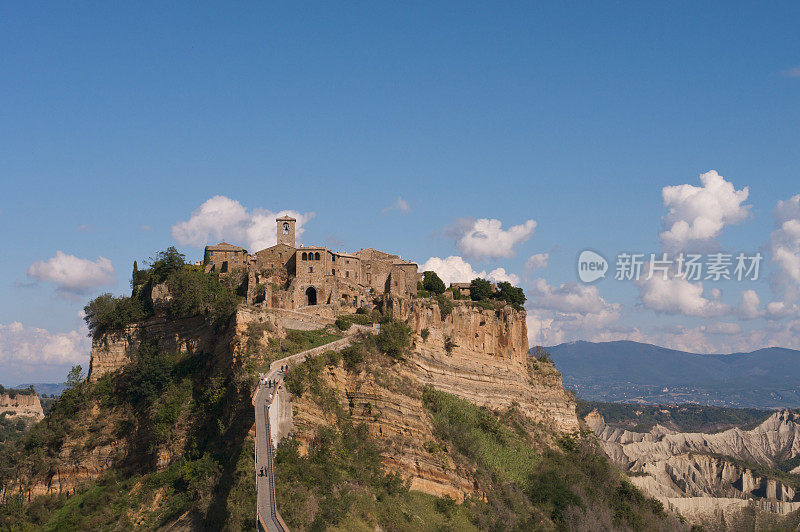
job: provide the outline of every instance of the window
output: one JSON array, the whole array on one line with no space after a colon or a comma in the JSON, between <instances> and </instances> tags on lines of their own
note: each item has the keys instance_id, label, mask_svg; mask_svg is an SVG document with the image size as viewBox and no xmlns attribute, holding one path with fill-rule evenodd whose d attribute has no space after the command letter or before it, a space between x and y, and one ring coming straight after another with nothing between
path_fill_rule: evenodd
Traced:
<instances>
[{"instance_id":1,"label":"window","mask_svg":"<svg viewBox=\"0 0 800 532\"><path fill-rule=\"evenodd\" d=\"M345 277L349 278L350 271L346 271L345 276Z\"/></svg>"},{"instance_id":2,"label":"window","mask_svg":"<svg viewBox=\"0 0 800 532\"><path fill-rule=\"evenodd\" d=\"M309 273L313 273L314 269L313 270L313 266L309 266Z\"/></svg>"},{"instance_id":3,"label":"window","mask_svg":"<svg viewBox=\"0 0 800 532\"><path fill-rule=\"evenodd\" d=\"M289 233L289 224L288 222L284 222L283 227L283 233L284 235L288 235Z\"/></svg>"},{"instance_id":4,"label":"window","mask_svg":"<svg viewBox=\"0 0 800 532\"><path fill-rule=\"evenodd\" d=\"M307 260L307 254L308 253L304 252L302 254L302 260Z\"/></svg>"},{"instance_id":5,"label":"window","mask_svg":"<svg viewBox=\"0 0 800 532\"><path fill-rule=\"evenodd\" d=\"M314 260L320 260L320 253L318 252L317 251L314 255Z\"/></svg>"}]
</instances>

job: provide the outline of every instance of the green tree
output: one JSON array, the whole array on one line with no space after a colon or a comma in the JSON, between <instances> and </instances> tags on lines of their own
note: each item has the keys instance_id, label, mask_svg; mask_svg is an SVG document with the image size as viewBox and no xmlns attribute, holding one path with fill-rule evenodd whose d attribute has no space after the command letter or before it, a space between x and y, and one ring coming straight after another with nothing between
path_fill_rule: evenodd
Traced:
<instances>
[{"instance_id":1,"label":"green tree","mask_svg":"<svg viewBox=\"0 0 800 532\"><path fill-rule=\"evenodd\" d=\"M144 319L147 315L142 302L137 298L123 297L125 296L115 297L109 293L105 293L90 301L84 308L85 318L90 334L94 339L105 333L121 331L128 325Z\"/></svg>"},{"instance_id":2,"label":"green tree","mask_svg":"<svg viewBox=\"0 0 800 532\"><path fill-rule=\"evenodd\" d=\"M422 281L423 289L429 292L436 294L442 294L446 289L445 283L441 280L439 276L433 271L425 271L423 274L423 279Z\"/></svg>"},{"instance_id":3,"label":"green tree","mask_svg":"<svg viewBox=\"0 0 800 532\"><path fill-rule=\"evenodd\" d=\"M66 389L72 390L78 387L84 378L83 373L83 369L81 365L74 365L70 370L67 377L66 384Z\"/></svg>"},{"instance_id":4,"label":"green tree","mask_svg":"<svg viewBox=\"0 0 800 532\"><path fill-rule=\"evenodd\" d=\"M509 282L505 281L498 284L498 292L493 297L497 299L505 301L517 309L522 308L526 300L526 297L522 288L513 286Z\"/></svg>"},{"instance_id":5,"label":"green tree","mask_svg":"<svg viewBox=\"0 0 800 532\"><path fill-rule=\"evenodd\" d=\"M488 280L481 278L476 278L471 281L470 286L470 298L474 301L483 301L489 299L493 293L491 284Z\"/></svg>"},{"instance_id":6,"label":"green tree","mask_svg":"<svg viewBox=\"0 0 800 532\"><path fill-rule=\"evenodd\" d=\"M173 245L168 248L156 254L156 256L150 259L150 267L152 279L154 283L161 283L167 280L171 273L182 270L185 264L185 256L179 252Z\"/></svg>"}]
</instances>

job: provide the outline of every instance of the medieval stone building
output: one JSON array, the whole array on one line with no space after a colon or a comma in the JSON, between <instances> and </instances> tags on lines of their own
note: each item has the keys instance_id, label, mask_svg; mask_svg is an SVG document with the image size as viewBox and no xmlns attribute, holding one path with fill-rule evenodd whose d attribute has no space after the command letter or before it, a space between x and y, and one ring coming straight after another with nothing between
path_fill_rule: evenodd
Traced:
<instances>
[{"instance_id":1,"label":"medieval stone building","mask_svg":"<svg viewBox=\"0 0 800 532\"><path fill-rule=\"evenodd\" d=\"M207 246L204 261L206 271L214 271L227 275L231 274L247 275L247 301L269 307L291 309L316 305L328 305L336 309L353 309L370 306L375 298L388 294L403 296L415 295L420 276L417 263L402 260L399 256L368 248L352 253L342 253L318 246L296 246L295 237L296 219L286 216L277 218L277 245L250 254L244 248L223 242L214 246Z\"/></svg>"}]
</instances>

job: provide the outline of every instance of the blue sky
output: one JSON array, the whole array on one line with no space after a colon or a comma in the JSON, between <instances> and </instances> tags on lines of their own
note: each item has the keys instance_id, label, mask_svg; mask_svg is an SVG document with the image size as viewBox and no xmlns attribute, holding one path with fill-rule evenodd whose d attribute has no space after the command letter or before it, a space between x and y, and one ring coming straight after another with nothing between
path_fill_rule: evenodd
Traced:
<instances>
[{"instance_id":1,"label":"blue sky","mask_svg":"<svg viewBox=\"0 0 800 532\"><path fill-rule=\"evenodd\" d=\"M774 344L791 346L800 333L791 263L772 263L770 252L796 253L790 202L779 222L791 224L776 236L775 206L799 194L800 7L795 3L674 3L656 6L633 3L491 4L487 3L237 4L235 8L185 3L130 5L16 3L0 5L0 156L2 244L0 294L0 383L59 379L71 363L88 360L79 311L88 299L105 291L125 293L132 261L176 243L191 258L201 257L200 247L178 241L171 230L216 195L238 202L248 211L315 213L304 226L303 241L351 250L374 245L425 264L431 257L461 256L476 273L501 268L517 277L531 299L531 338L549 344L578 339L630 338L705 352L725 352ZM607 279L586 287L577 283L575 260L582 248L596 249L610 260L620 251L660 252L667 208L661 193L666 186L701 186L700 175L715 169L738 192L748 187L748 196L721 219L722 229L698 243L728 251L765 252L764 274L759 282L704 283L700 296L684 283L665 290ZM457 244L479 219L499 220L502 232L535 219L536 228L495 256ZM757 316L736 311L746 289L758 295ZM525 262L533 254L548 254L546 266L527 271ZM92 263L55 260L58 252ZM400 197L408 208L388 210ZM709 191L707 201L726 200ZM770 284L767 275L784 276Z\"/></svg>"}]
</instances>

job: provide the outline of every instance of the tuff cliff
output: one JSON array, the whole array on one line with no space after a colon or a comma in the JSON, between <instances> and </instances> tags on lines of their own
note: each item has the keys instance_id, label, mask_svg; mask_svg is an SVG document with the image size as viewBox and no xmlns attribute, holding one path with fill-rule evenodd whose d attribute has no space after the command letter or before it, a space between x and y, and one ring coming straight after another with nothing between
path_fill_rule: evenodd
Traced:
<instances>
[{"instance_id":1,"label":"tuff cliff","mask_svg":"<svg viewBox=\"0 0 800 532\"><path fill-rule=\"evenodd\" d=\"M409 480L412 489L460 500L480 489L468 469L461 468L445 453L430 452L435 439L431 422L422 402L422 387L429 385L495 411L517 410L529 419L546 427L553 435L576 432L579 427L573 398L563 389L560 375L551 364L530 360L524 313L505 307L493 310L482 309L465 302L458 304L443 319L439 306L429 300L394 299L389 304L395 318L408 323L414 339L410 352L403 361L349 373L340 366L328 369L325 376L326 384L335 390L354 420L367 424L371 435L385 448L384 466ZM318 428L330 423L330 416L307 395L293 401L295 435L305 445L309 444Z\"/></svg>"},{"instance_id":2,"label":"tuff cliff","mask_svg":"<svg viewBox=\"0 0 800 532\"><path fill-rule=\"evenodd\" d=\"M0 414L4 413L10 417L22 416L31 418L37 421L44 417L42 406L38 394L24 394L16 393L14 394L4 393L0 395Z\"/></svg>"},{"instance_id":3,"label":"tuff cliff","mask_svg":"<svg viewBox=\"0 0 800 532\"><path fill-rule=\"evenodd\" d=\"M20 448L0 480L0 501L14 497L29 502L44 494L53 497L78 497L91 482L113 491L114 478L121 470L136 491L165 471L174 471L208 459L195 449L211 449L220 465L230 471L227 460L248 461L247 447L252 444L252 408L250 400L255 372L281 355L302 331L325 343L342 336L325 312L310 313L240 305L224 325L202 316L175 318L162 311L121 331L94 337L88 380L63 396L54 412L35 432L46 452L44 461ZM481 491L470 465L455 462L448 453L439 451L430 416L421 399L425 384L501 413L514 410L548 435L542 439L544 446L554 446L558 436L579 430L574 400L562 387L560 375L551 364L529 358L524 313L507 306L488 310L466 302L455 302L445 317L433 299L387 298L382 303L383 312L409 325L414 342L405 360L352 373L340 365L326 372L326 380L357 423L363 421L380 446L383 467L408 481L411 489L435 495L448 495L457 500ZM309 445L316 429L331 422L330 415L305 396L293 400L293 427L298 440ZM148 507L138 509L143 523L159 514L158 498L167 497L171 488L162 486L148 494ZM251 479L245 467L230 481L250 484ZM206 489L216 493L227 488L221 485ZM214 513L203 518L212 523Z\"/></svg>"}]
</instances>

